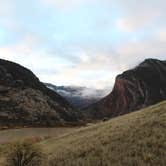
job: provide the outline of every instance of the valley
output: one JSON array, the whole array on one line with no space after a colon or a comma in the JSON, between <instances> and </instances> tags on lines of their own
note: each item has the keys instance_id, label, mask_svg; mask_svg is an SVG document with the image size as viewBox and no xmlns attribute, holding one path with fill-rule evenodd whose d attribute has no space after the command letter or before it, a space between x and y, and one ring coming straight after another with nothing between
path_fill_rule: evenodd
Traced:
<instances>
[{"instance_id":1,"label":"valley","mask_svg":"<svg viewBox=\"0 0 166 166\"><path fill-rule=\"evenodd\" d=\"M111 88L101 89L96 89L84 87L72 86L56 86L52 84L46 83L44 84L50 89L54 91L63 97L70 103L72 104L72 106L83 111L84 109L100 100L104 97L110 92Z\"/></svg>"},{"instance_id":2,"label":"valley","mask_svg":"<svg viewBox=\"0 0 166 166\"><path fill-rule=\"evenodd\" d=\"M0 59L0 130L0 159L0 165L5 166L4 163L6 158L6 154L10 154L10 148L14 151L13 155L20 160L20 154L24 155L25 148L29 146L31 150L35 150L35 147L40 147L39 150L32 154L43 152L42 157L43 166L110 166L110 163L115 166L119 166L126 165L131 166L136 165L147 166L165 166L166 162L165 158L166 154L166 88L165 89L166 81L166 61L162 61L154 59L147 59L135 68L128 70L117 76L113 91L103 98L100 96L101 92L94 91L101 99L94 104L93 95L89 98L92 100L85 103L87 98L79 104L82 99L81 93L87 89L85 88L78 89L71 87L57 87L62 90L52 90L53 86L48 88L48 84L46 85L39 80L31 71L18 64ZM67 96L61 96L62 91L71 94ZM77 106L72 103L74 95ZM79 109L87 104L86 108ZM92 90L88 89L89 92Z\"/></svg>"},{"instance_id":3,"label":"valley","mask_svg":"<svg viewBox=\"0 0 166 166\"><path fill-rule=\"evenodd\" d=\"M34 140L38 141L54 137L57 137L70 132L73 131L74 131L79 127L58 127L54 128L20 128L16 129L0 130L0 144L10 143L11 142L25 140Z\"/></svg>"},{"instance_id":4,"label":"valley","mask_svg":"<svg viewBox=\"0 0 166 166\"><path fill-rule=\"evenodd\" d=\"M132 0L10 0L0 0L0 166L166 166L166 0L144 0L140 1Z\"/></svg>"},{"instance_id":5,"label":"valley","mask_svg":"<svg viewBox=\"0 0 166 166\"><path fill-rule=\"evenodd\" d=\"M159 165L164 166L166 163L165 157L166 153L166 142L165 138L166 134L166 101L154 105L136 112L121 116L110 120L106 122L100 122L89 127L71 128L36 129L32 128L26 129L12 130L0 131L0 135L1 133L4 138L10 139L11 135L18 140L24 138L31 136L38 136L36 135L44 136L45 134L50 132L51 137L44 140L40 140L34 144L41 146L44 152L49 157L48 166L79 166L77 165L85 166L110 166L110 163L117 166L126 165L135 165L148 166L146 165L154 166ZM0 147L1 155L1 161L3 161L3 151L5 151L5 144L1 143Z\"/></svg>"}]
</instances>

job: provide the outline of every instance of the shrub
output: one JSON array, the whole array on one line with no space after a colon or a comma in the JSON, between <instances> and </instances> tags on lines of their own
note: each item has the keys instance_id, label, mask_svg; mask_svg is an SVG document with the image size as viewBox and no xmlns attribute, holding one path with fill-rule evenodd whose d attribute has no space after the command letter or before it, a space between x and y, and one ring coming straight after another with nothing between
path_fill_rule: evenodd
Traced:
<instances>
[{"instance_id":1,"label":"shrub","mask_svg":"<svg viewBox=\"0 0 166 166\"><path fill-rule=\"evenodd\" d=\"M40 148L28 142L16 142L18 143L14 143L9 146L9 149L6 156L5 166L42 166L45 157Z\"/></svg>"}]
</instances>

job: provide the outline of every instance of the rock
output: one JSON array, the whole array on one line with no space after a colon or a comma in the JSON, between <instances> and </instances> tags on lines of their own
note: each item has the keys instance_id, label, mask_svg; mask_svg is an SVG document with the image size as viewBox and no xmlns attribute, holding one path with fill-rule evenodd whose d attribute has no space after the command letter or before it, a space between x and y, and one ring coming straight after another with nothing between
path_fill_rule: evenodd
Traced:
<instances>
[{"instance_id":1,"label":"rock","mask_svg":"<svg viewBox=\"0 0 166 166\"><path fill-rule=\"evenodd\" d=\"M55 92L49 89L42 83L39 80L31 71L15 63L3 60L0 60L0 119L0 127L5 126L37 126L35 125L44 126L53 126L58 124L62 122L62 120L65 122L77 122L81 116L79 114L65 99Z\"/></svg>"},{"instance_id":2,"label":"rock","mask_svg":"<svg viewBox=\"0 0 166 166\"><path fill-rule=\"evenodd\" d=\"M109 117L110 118L129 113L130 112L138 110L166 99L166 61L162 61L154 59L147 59L138 66L135 68L131 70L129 70L117 76L113 90L110 94L95 104L91 106L86 110L88 115L92 118L99 119L101 119L105 117Z\"/></svg>"}]
</instances>

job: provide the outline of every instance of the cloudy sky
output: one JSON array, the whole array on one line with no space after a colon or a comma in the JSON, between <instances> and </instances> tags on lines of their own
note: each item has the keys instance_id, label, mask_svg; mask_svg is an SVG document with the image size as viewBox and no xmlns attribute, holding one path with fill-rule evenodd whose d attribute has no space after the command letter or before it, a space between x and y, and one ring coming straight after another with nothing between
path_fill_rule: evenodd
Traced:
<instances>
[{"instance_id":1,"label":"cloudy sky","mask_svg":"<svg viewBox=\"0 0 166 166\"><path fill-rule=\"evenodd\" d=\"M166 59L166 0L76 0L0 0L0 58L7 59L21 64L29 68L43 81L53 83L57 85L78 85L99 88L112 87L115 76L123 71L133 67L142 61L146 58L151 58Z\"/></svg>"}]
</instances>

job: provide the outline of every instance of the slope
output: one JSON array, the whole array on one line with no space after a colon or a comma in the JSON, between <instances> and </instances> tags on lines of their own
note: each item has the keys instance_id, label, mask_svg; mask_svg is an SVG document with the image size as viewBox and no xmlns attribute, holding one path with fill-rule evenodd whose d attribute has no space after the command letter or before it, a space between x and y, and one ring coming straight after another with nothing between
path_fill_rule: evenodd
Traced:
<instances>
[{"instance_id":1,"label":"slope","mask_svg":"<svg viewBox=\"0 0 166 166\"><path fill-rule=\"evenodd\" d=\"M79 116L78 114L65 99L55 92L49 89L42 83L39 80L31 71L23 67L18 64L0 59L0 128L3 126L23 126L23 125L27 126L42 125L47 126L54 125L65 122L65 121L70 122L77 121Z\"/></svg>"},{"instance_id":2,"label":"slope","mask_svg":"<svg viewBox=\"0 0 166 166\"><path fill-rule=\"evenodd\" d=\"M44 149L44 151L48 153L51 159L50 164L52 166L111 166L123 166L121 165L133 166L133 165L137 166L141 165L142 166L162 166L166 165L166 101L158 104L142 110L115 118L109 121L105 122L101 122L93 126L85 128L82 128L69 134L64 135L56 138L50 139L40 143Z\"/></svg>"}]
</instances>

